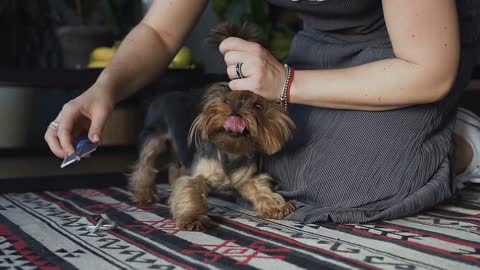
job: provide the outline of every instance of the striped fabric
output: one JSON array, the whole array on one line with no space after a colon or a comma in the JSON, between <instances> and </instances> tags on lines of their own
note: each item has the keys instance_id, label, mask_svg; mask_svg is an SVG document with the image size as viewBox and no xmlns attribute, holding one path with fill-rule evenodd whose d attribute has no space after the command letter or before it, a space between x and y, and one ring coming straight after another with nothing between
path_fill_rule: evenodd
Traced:
<instances>
[{"instance_id":1,"label":"striped fabric","mask_svg":"<svg viewBox=\"0 0 480 270\"><path fill-rule=\"evenodd\" d=\"M305 29L323 32L340 41L356 42L368 40L373 43L377 42L389 42L388 33L386 30L383 17L382 0L268 0L271 4L291 9L298 12L299 17L303 20ZM456 0L462 35L461 35L463 43L471 43L480 41L480 1L476 0Z\"/></svg>"},{"instance_id":2,"label":"striped fabric","mask_svg":"<svg viewBox=\"0 0 480 270\"><path fill-rule=\"evenodd\" d=\"M331 223L306 224L290 221L266 220L258 218L250 211L232 203L234 199L228 194L220 194L209 199L209 214L220 226L205 232L191 232L179 231L173 223L167 206L159 204L140 207L130 201L128 192L124 188L83 189L49 192L8 194L0 196L0 269L40 269L45 270L68 269L218 269L273 269L277 270L302 269L383 269L473 270L480 268L480 185L463 191L462 198L439 206L435 209L411 217L384 222L339 225ZM115 230L94 234L87 231L84 226L95 224L98 217L109 218L120 226ZM158 188L164 196L168 194L167 187L162 185Z\"/></svg>"},{"instance_id":3,"label":"striped fabric","mask_svg":"<svg viewBox=\"0 0 480 270\"><path fill-rule=\"evenodd\" d=\"M470 36L463 44L460 67L457 78L448 96L437 103L413 106L395 110L380 112L337 110L309 106L289 105L290 111L297 127L293 141L282 151L266 162L266 168L277 182L279 190L288 199L296 201L303 207L286 218L309 223L330 220L337 222L361 222L392 219L407 216L429 208L451 197L456 191L451 167L455 164L450 155L452 148L452 137L457 103L468 82L479 51L478 42L474 44L475 33L462 31ZM334 69L351 67L395 57L387 33L382 11L382 0L341 0L311 1L269 0L273 3L296 10L304 21L304 29L295 36L289 56L285 61L298 70ZM480 7L472 1L459 1L463 27L471 26Z\"/></svg>"}]
</instances>

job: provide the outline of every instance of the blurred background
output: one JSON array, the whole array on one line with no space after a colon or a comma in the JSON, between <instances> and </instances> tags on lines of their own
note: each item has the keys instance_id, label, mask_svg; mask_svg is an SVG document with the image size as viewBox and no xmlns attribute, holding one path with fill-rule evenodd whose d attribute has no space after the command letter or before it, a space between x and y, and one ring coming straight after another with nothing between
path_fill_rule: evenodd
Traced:
<instances>
[{"instance_id":1,"label":"blurred background","mask_svg":"<svg viewBox=\"0 0 480 270\"><path fill-rule=\"evenodd\" d=\"M0 120L3 125L0 134L0 178L21 176L50 175L75 174L84 171L125 171L137 154L138 134L143 125L143 117L149 102L154 95L171 90L185 90L204 85L211 81L225 79L225 65L217 50L207 46L203 41L208 31L219 22L227 20L237 22L248 20L254 22L264 30L269 46L275 56L281 61L287 56L293 34L302 26L294 13L271 6L264 0L211 0L200 20L182 48L170 64L168 71L137 94L117 106L102 138L102 146L95 154L95 159L84 161L60 171L60 161L51 154L43 138L47 125L54 119L64 103L80 94L92 85L102 70L111 60L126 34L141 20L152 1L142 0L0 0ZM479 113L480 91L469 91L462 104ZM480 90L479 80L474 80L469 88ZM480 79L480 73L476 71L473 78Z\"/></svg>"},{"instance_id":2,"label":"blurred background","mask_svg":"<svg viewBox=\"0 0 480 270\"><path fill-rule=\"evenodd\" d=\"M64 102L77 95L92 83L102 68L108 64L125 35L139 22L152 1L128 0L56 0L40 1L18 0L1 0L0 5L0 24L2 35L0 46L0 69L9 72L1 74L2 86L0 93L0 102L5 103L0 110L2 120L25 127L10 128L11 133L0 135L0 147L40 147L44 146L42 134L49 121L54 118ZM263 1L221 1L212 1L194 30L179 53L170 66L171 74L193 75L198 73L219 74L224 73L225 67L217 51L202 43L207 31L219 21L228 20L252 20L261 26L270 37L272 48L280 59L286 56L293 31L299 22L293 14L276 12ZM107 138L107 143L120 138ZM27 128L30 130L22 132L19 130ZM277 19L271 20L273 13Z\"/></svg>"},{"instance_id":3,"label":"blurred background","mask_svg":"<svg viewBox=\"0 0 480 270\"><path fill-rule=\"evenodd\" d=\"M91 85L115 54L117 48L125 36L142 18L152 1L144 0L0 0L0 27L2 35L0 46L0 121L5 124L0 133L0 177L33 176L43 169L43 174L54 174L77 173L83 170L115 170L119 167L123 169L132 162L136 155L139 132L143 125L143 117L149 102L154 95L171 90L184 90L203 85L211 81L225 79L225 65L217 50L207 46L204 42L207 32L220 21L253 21L264 30L274 55L280 60L286 58L293 33L300 28L300 22L294 14L285 10L279 10L267 4L265 0L212 0L182 48L169 66L168 71L137 94L117 106L102 138L102 147L95 153L96 158L62 170L58 169L61 160L56 159L50 152L43 138L46 127L56 116L65 102L79 95Z\"/></svg>"}]
</instances>

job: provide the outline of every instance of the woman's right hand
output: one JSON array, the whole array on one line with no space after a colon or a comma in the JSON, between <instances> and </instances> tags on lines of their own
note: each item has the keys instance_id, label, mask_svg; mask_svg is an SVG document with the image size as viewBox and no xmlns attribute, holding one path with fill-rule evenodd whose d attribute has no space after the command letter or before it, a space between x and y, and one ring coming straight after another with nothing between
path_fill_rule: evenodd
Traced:
<instances>
[{"instance_id":1,"label":"woman's right hand","mask_svg":"<svg viewBox=\"0 0 480 270\"><path fill-rule=\"evenodd\" d=\"M130 96L147 84L158 75L158 71L166 68L170 62L171 56L175 54L202 13L207 4L207 0L168 0L163 1L154 1L142 21L125 37L110 64L102 73L96 83L83 94L65 104L61 111L54 121L58 123L58 129L48 128L44 136L51 150L56 156L63 158L67 155L75 152L73 144L75 138L87 131L89 139L93 142L99 142L106 122L112 111L115 103ZM107 82L123 86L118 89L105 88ZM181 16L182 20L178 20Z\"/></svg>"},{"instance_id":2,"label":"woman's right hand","mask_svg":"<svg viewBox=\"0 0 480 270\"><path fill-rule=\"evenodd\" d=\"M44 137L51 150L58 158L63 158L69 154L76 152L72 143L76 137L84 133L88 132L88 138L93 142L98 143L100 139L107 120L114 108L114 98L107 93L110 92L95 85L78 97L66 103L54 121L59 123L57 129L48 127Z\"/></svg>"}]
</instances>

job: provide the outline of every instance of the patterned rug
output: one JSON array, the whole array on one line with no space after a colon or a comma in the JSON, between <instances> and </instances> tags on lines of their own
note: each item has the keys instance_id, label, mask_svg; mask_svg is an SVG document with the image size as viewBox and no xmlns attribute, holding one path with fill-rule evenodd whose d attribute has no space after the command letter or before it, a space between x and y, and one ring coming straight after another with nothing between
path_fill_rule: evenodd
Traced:
<instances>
[{"instance_id":1,"label":"patterned rug","mask_svg":"<svg viewBox=\"0 0 480 270\"><path fill-rule=\"evenodd\" d=\"M361 224L303 224L287 221L266 220L255 217L253 212L242 208L232 202L231 198L223 196L211 198L209 213L220 226L205 233L179 231L171 221L168 207L159 204L139 208L130 201L127 190L116 187L97 189L76 189L61 191L5 194L0 197L0 269L161 269L273 269L277 270L300 269L453 269L457 270L480 269L480 186L473 186L463 192L461 198L416 216L392 221ZM120 225L116 230L96 234L88 232L85 227L96 223L99 217L111 219ZM167 187L160 185L159 190L167 193Z\"/></svg>"}]
</instances>

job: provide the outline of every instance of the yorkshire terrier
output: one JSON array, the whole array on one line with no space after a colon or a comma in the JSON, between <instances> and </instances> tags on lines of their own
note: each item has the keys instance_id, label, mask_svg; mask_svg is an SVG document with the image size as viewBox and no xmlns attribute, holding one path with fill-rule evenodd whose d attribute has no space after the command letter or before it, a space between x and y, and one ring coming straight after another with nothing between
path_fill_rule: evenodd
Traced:
<instances>
[{"instance_id":1,"label":"yorkshire terrier","mask_svg":"<svg viewBox=\"0 0 480 270\"><path fill-rule=\"evenodd\" d=\"M281 219L296 210L295 204L286 201L280 194L273 192L271 184L272 180L268 174L261 171L261 162L264 157L278 152L292 136L294 124L282 106L275 101L268 100L250 91L231 91L226 82L211 84L202 95L202 102L198 102L198 97L189 93L172 92L160 97L150 106L143 135L144 139L139 158L134 171L129 177L134 200L140 203L152 203L160 200L155 183L157 162L168 165L169 179L172 189L168 202L170 206L173 219L178 227L183 230L204 230L214 224L207 215L207 193L212 190L234 188L243 198L252 203L258 216L265 218ZM245 24L241 26L222 24L210 32L209 41L217 45L224 39L230 36L240 37L247 40L259 42L259 35L253 26ZM195 103L201 105L196 108Z\"/></svg>"}]
</instances>

